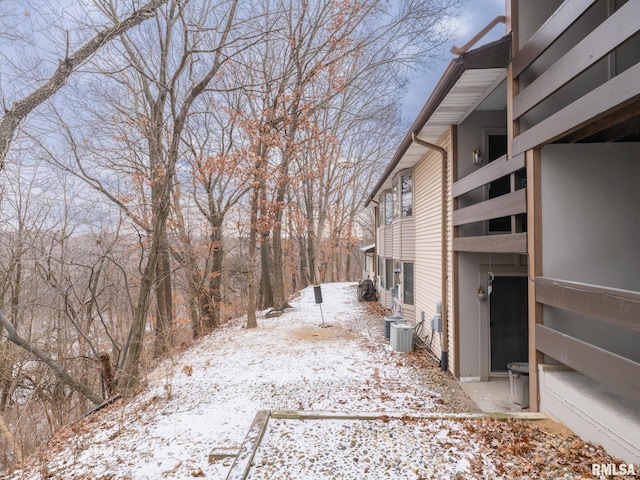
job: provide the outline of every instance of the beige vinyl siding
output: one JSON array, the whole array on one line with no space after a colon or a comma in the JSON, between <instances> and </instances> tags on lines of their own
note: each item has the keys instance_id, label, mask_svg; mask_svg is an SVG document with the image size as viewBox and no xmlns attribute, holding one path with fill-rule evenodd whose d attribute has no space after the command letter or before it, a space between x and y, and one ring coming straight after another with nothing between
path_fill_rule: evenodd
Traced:
<instances>
[{"instance_id":1,"label":"beige vinyl siding","mask_svg":"<svg viewBox=\"0 0 640 480\"><path fill-rule=\"evenodd\" d=\"M401 259L401 226L399 221L395 220L393 223L392 236L392 253L391 257L395 259Z\"/></svg>"},{"instance_id":2,"label":"beige vinyl siding","mask_svg":"<svg viewBox=\"0 0 640 480\"><path fill-rule=\"evenodd\" d=\"M377 255L381 257L384 257L384 253L386 248L386 244L384 232L384 227L379 227L377 230L376 242L377 240L376 251Z\"/></svg>"},{"instance_id":3,"label":"beige vinyl siding","mask_svg":"<svg viewBox=\"0 0 640 480\"><path fill-rule=\"evenodd\" d=\"M391 290L384 290L384 289L379 292L379 300L383 307L390 309L392 305L392 297Z\"/></svg>"},{"instance_id":4,"label":"beige vinyl siding","mask_svg":"<svg viewBox=\"0 0 640 480\"><path fill-rule=\"evenodd\" d=\"M392 224L387 226L378 228L377 243L377 255L384 258L392 258L393 251L392 238Z\"/></svg>"},{"instance_id":5,"label":"beige vinyl siding","mask_svg":"<svg viewBox=\"0 0 640 480\"><path fill-rule=\"evenodd\" d=\"M415 225L413 216L407 217L399 221L400 231L400 243L401 249L400 256L398 258L404 261L413 261L415 258Z\"/></svg>"},{"instance_id":6,"label":"beige vinyl siding","mask_svg":"<svg viewBox=\"0 0 640 480\"><path fill-rule=\"evenodd\" d=\"M402 316L411 324L415 326L416 322L416 318L415 307L408 305L403 305Z\"/></svg>"},{"instance_id":7,"label":"beige vinyl siding","mask_svg":"<svg viewBox=\"0 0 640 480\"><path fill-rule=\"evenodd\" d=\"M438 302L444 302L448 300L442 298L442 183L442 158L440 153L432 150L417 164L414 170L414 213L415 235L415 318L420 318L421 312L425 312L426 331L431 335L430 320L436 313L436 306ZM442 350L440 342L440 334L435 333L431 344L435 355L440 357ZM446 135L439 144L449 148L450 135Z\"/></svg>"},{"instance_id":8,"label":"beige vinyl siding","mask_svg":"<svg viewBox=\"0 0 640 480\"><path fill-rule=\"evenodd\" d=\"M385 228L384 232L385 238L385 258L393 258L393 227L394 226L390 225Z\"/></svg>"}]
</instances>

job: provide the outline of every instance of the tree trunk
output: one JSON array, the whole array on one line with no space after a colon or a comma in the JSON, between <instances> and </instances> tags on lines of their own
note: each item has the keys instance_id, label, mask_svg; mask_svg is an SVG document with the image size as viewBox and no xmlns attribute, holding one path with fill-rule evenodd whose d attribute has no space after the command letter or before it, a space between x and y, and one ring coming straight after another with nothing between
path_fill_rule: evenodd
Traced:
<instances>
[{"instance_id":1,"label":"tree trunk","mask_svg":"<svg viewBox=\"0 0 640 480\"><path fill-rule=\"evenodd\" d=\"M253 188L250 207L250 217L249 240L248 257L247 276L248 288L247 311L247 319L246 328L257 328L256 311L257 290L256 285L256 258L257 250L256 245L257 241L258 217L259 183L257 181Z\"/></svg>"},{"instance_id":2,"label":"tree trunk","mask_svg":"<svg viewBox=\"0 0 640 480\"><path fill-rule=\"evenodd\" d=\"M284 268L282 244L282 219L283 213L281 209L278 209L278 213L276 215L276 222L273 229L273 267L274 289L274 296L273 307L278 310L283 310L286 308L291 308L286 299L284 280Z\"/></svg>"},{"instance_id":3,"label":"tree trunk","mask_svg":"<svg viewBox=\"0 0 640 480\"><path fill-rule=\"evenodd\" d=\"M300 290L310 285L309 265L308 258L307 243L303 236L299 236L297 240L298 241L299 259L299 268L300 286Z\"/></svg>"},{"instance_id":4,"label":"tree trunk","mask_svg":"<svg viewBox=\"0 0 640 480\"><path fill-rule=\"evenodd\" d=\"M266 309L274 306L274 297L272 279L271 275L274 265L271 254L271 245L268 233L263 233L261 236L261 244L260 248L261 260L261 268L260 275L261 281L260 296L259 294L260 300L259 304L261 309Z\"/></svg>"},{"instance_id":5,"label":"tree trunk","mask_svg":"<svg viewBox=\"0 0 640 480\"><path fill-rule=\"evenodd\" d=\"M157 209L152 230L152 240L147 261L142 276L138 300L132 324L125 347L123 368L117 383L119 388L125 393L130 393L137 387L139 380L139 364L143 349L143 345L151 294L160 253L163 245L166 228L166 222L169 212L171 179L173 175L169 175L163 182L165 195L162 196L162 202Z\"/></svg>"},{"instance_id":6,"label":"tree trunk","mask_svg":"<svg viewBox=\"0 0 640 480\"><path fill-rule=\"evenodd\" d=\"M0 323L7 331L7 337L10 341L31 353L37 358L51 368L59 379L65 384L82 395L93 403L97 405L101 404L103 400L100 396L96 395L88 386L79 382L67 372L56 362L50 357L36 347L19 336L16 330L4 313L0 312Z\"/></svg>"},{"instance_id":7,"label":"tree trunk","mask_svg":"<svg viewBox=\"0 0 640 480\"><path fill-rule=\"evenodd\" d=\"M173 311L171 270L169 249L166 240L161 243L156 272L156 294L157 310L155 334L154 345L154 357L158 357L168 352L173 344Z\"/></svg>"},{"instance_id":8,"label":"tree trunk","mask_svg":"<svg viewBox=\"0 0 640 480\"><path fill-rule=\"evenodd\" d=\"M203 323L207 333L220 325L220 316L222 301L222 273L224 254L222 242L222 217L213 215L210 219L210 226L211 270L208 275L209 280L208 285L208 292L206 292L207 303L206 304L206 314L203 318Z\"/></svg>"}]
</instances>

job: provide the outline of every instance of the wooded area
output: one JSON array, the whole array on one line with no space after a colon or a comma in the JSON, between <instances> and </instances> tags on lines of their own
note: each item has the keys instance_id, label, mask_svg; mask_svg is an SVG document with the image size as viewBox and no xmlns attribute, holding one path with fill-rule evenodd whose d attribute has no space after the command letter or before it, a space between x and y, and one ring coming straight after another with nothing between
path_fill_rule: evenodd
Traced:
<instances>
[{"instance_id":1,"label":"wooded area","mask_svg":"<svg viewBox=\"0 0 640 480\"><path fill-rule=\"evenodd\" d=\"M257 327L256 310L286 308L289 295L310 284L358 279L361 271L359 247L372 240L374 223L361 205L405 130L398 105L410 74L428 65L438 46L448 38L447 23L459 0L389 2L384 0L262 0L250 3L237 0L153 0L142 6L137 1L95 0L79 3L0 0L0 93L3 109L0 125L0 470L19 460L59 428L116 393L133 394L154 358L171 354L176 348L215 329L227 319L247 314L246 328Z\"/></svg>"}]
</instances>

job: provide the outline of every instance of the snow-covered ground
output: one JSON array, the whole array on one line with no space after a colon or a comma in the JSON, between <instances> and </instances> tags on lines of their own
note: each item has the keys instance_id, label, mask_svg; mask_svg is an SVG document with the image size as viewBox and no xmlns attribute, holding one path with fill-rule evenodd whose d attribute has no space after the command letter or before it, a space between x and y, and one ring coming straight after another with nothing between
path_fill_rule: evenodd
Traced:
<instances>
[{"instance_id":1,"label":"snow-covered ground","mask_svg":"<svg viewBox=\"0 0 640 480\"><path fill-rule=\"evenodd\" d=\"M258 410L285 410L339 412L380 412L380 420L270 420L264 439L258 449L249 478L351 479L416 478L506 478L584 478L578 471L586 472L587 465L572 465L563 452L558 460L547 453L559 448L552 439L529 425L484 420L418 419L412 417L434 412L463 412L467 410L436 365L423 353L396 354L382 338L382 316L368 304L357 302L353 284L322 284L323 307L316 306L312 287L304 290L281 317L259 319L259 328L244 330L243 318L224 326L175 358L165 360L148 378L145 390L132 400L118 403L65 429L48 445L47 450L5 479L127 479L192 478L225 479L234 459L221 459L209 465L208 456L212 449L239 448ZM605 458L600 450L581 441L586 457ZM385 412L406 413L405 419L384 417ZM557 439L565 450L572 448L564 439ZM552 468L553 477L540 474ZM522 476L528 464L531 476ZM508 439L509 449L499 443ZM529 460L518 460L519 453Z\"/></svg>"}]
</instances>

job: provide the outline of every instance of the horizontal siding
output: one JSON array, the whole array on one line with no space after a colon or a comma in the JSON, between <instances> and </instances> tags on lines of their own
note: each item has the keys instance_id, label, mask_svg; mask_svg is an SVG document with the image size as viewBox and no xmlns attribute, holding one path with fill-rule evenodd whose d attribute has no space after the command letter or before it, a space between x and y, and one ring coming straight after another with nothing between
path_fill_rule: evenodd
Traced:
<instances>
[{"instance_id":1,"label":"horizontal siding","mask_svg":"<svg viewBox=\"0 0 640 480\"><path fill-rule=\"evenodd\" d=\"M385 236L385 258L393 258L393 226L390 225L385 228L384 234Z\"/></svg>"},{"instance_id":2,"label":"horizontal siding","mask_svg":"<svg viewBox=\"0 0 640 480\"><path fill-rule=\"evenodd\" d=\"M413 261L415 258L415 225L413 217L411 217L401 221L400 225L401 229L401 254L399 258L405 261Z\"/></svg>"},{"instance_id":3,"label":"horizontal siding","mask_svg":"<svg viewBox=\"0 0 640 480\"><path fill-rule=\"evenodd\" d=\"M392 256L395 260L401 258L401 226L400 222L396 221L393 223L392 246Z\"/></svg>"},{"instance_id":4,"label":"horizontal siding","mask_svg":"<svg viewBox=\"0 0 640 480\"><path fill-rule=\"evenodd\" d=\"M382 290L380 293L380 302L385 308L390 309L391 309L392 303L392 298L391 291L389 290Z\"/></svg>"},{"instance_id":5,"label":"horizontal siding","mask_svg":"<svg viewBox=\"0 0 640 480\"><path fill-rule=\"evenodd\" d=\"M380 227L377 229L376 242L377 242L376 249L377 256L384 257L384 254L386 246L384 230L384 227Z\"/></svg>"},{"instance_id":6,"label":"horizontal siding","mask_svg":"<svg viewBox=\"0 0 640 480\"><path fill-rule=\"evenodd\" d=\"M441 208L442 195L441 184L441 153L430 151L414 168L414 180L415 272L416 297L415 316L420 319L421 312L425 312L426 322L435 315L437 302L442 301L441 294L442 290L441 285L441 227L442 223ZM440 336L434 333L431 345L434 353L439 357L441 353ZM430 335L430 323L425 330Z\"/></svg>"},{"instance_id":7,"label":"horizontal siding","mask_svg":"<svg viewBox=\"0 0 640 480\"><path fill-rule=\"evenodd\" d=\"M416 323L416 318L415 307L413 306L403 306L402 316L405 318L408 323L415 327Z\"/></svg>"}]
</instances>

